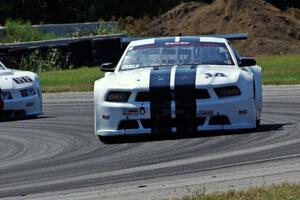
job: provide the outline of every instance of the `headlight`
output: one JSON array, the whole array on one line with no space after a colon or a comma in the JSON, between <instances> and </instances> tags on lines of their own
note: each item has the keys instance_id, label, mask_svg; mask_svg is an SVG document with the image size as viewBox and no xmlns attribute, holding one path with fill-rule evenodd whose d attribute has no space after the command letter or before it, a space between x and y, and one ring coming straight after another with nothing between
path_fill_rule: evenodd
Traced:
<instances>
[{"instance_id":1,"label":"headlight","mask_svg":"<svg viewBox=\"0 0 300 200\"><path fill-rule=\"evenodd\" d=\"M214 88L214 90L218 97L220 98L232 96L237 96L241 94L241 93L238 87L234 86L230 86L226 87Z\"/></svg>"},{"instance_id":2,"label":"headlight","mask_svg":"<svg viewBox=\"0 0 300 200\"><path fill-rule=\"evenodd\" d=\"M32 96L36 94L35 90L32 88L29 88L21 90L20 91L22 97Z\"/></svg>"},{"instance_id":3,"label":"headlight","mask_svg":"<svg viewBox=\"0 0 300 200\"><path fill-rule=\"evenodd\" d=\"M12 99L11 93L7 91L2 91L1 94L1 99L5 100L9 100Z\"/></svg>"},{"instance_id":4,"label":"headlight","mask_svg":"<svg viewBox=\"0 0 300 200\"><path fill-rule=\"evenodd\" d=\"M131 93L130 92L118 91L110 91L107 96L106 99L106 101L111 102L127 102L129 98Z\"/></svg>"}]
</instances>

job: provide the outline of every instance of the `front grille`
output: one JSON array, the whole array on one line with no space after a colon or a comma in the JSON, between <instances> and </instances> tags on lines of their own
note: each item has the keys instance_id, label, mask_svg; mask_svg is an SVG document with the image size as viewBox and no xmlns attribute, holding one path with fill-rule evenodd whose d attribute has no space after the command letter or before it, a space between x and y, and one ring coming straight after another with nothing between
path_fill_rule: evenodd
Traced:
<instances>
[{"instance_id":1,"label":"front grille","mask_svg":"<svg viewBox=\"0 0 300 200\"><path fill-rule=\"evenodd\" d=\"M150 98L149 97L149 92L139 92L136 97L136 101L139 102L148 102Z\"/></svg>"},{"instance_id":2,"label":"front grille","mask_svg":"<svg viewBox=\"0 0 300 200\"><path fill-rule=\"evenodd\" d=\"M209 121L209 125L229 125L231 124L228 117L225 115L221 115L217 116L212 116Z\"/></svg>"},{"instance_id":3,"label":"front grille","mask_svg":"<svg viewBox=\"0 0 300 200\"><path fill-rule=\"evenodd\" d=\"M210 97L210 96L207 90L205 89L197 89L196 92L196 99L209 99Z\"/></svg>"},{"instance_id":4,"label":"front grille","mask_svg":"<svg viewBox=\"0 0 300 200\"><path fill-rule=\"evenodd\" d=\"M146 128L151 128L151 120L149 119L143 119L142 118L141 123L143 127L143 128L148 129ZM196 118L196 124L197 126L201 126L204 125L206 118L204 117L200 117ZM176 119L171 119L171 127L176 127ZM165 122L161 121L159 122L163 124Z\"/></svg>"},{"instance_id":5,"label":"front grille","mask_svg":"<svg viewBox=\"0 0 300 200\"><path fill-rule=\"evenodd\" d=\"M150 97L149 92L138 92L136 98L136 102L148 102L150 101ZM207 90L205 89L197 89L196 92L196 99L209 99L210 97L210 96ZM170 91L172 92L170 93L175 94L170 96L172 97L171 100L175 100L175 99L176 92L177 91Z\"/></svg>"},{"instance_id":6,"label":"front grille","mask_svg":"<svg viewBox=\"0 0 300 200\"><path fill-rule=\"evenodd\" d=\"M127 129L138 129L139 127L137 120L124 120L120 121L118 128L118 130Z\"/></svg>"},{"instance_id":7,"label":"front grille","mask_svg":"<svg viewBox=\"0 0 300 200\"><path fill-rule=\"evenodd\" d=\"M174 119L169 120L171 121L165 121L162 119L160 119L159 122L162 125L160 126L166 128L169 127L167 126L176 127L176 120ZM142 118L141 123L143 127L143 128L147 129L148 128L152 128L151 125L152 123L150 119L143 119Z\"/></svg>"}]
</instances>

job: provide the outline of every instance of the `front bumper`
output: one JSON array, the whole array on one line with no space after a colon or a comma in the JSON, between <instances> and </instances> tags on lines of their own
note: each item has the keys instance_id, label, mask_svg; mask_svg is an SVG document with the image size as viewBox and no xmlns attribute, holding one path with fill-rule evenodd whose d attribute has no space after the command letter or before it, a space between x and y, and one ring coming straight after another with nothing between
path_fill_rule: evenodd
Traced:
<instances>
[{"instance_id":1,"label":"front bumper","mask_svg":"<svg viewBox=\"0 0 300 200\"><path fill-rule=\"evenodd\" d=\"M256 128L256 112L254 100L253 98L247 98L240 96L236 97L212 100L213 99L205 100L197 100L196 112L199 123L197 125L197 131L221 130L242 129ZM101 104L95 104L95 134L101 136L131 135L148 134L152 133L151 128L147 123L150 119L150 103L146 102L140 103L137 102L133 103L115 103L105 102ZM172 119L175 119L176 113L175 102L172 100L171 107L171 111ZM176 127L172 126L172 133L177 133ZM128 122L129 126L126 126L126 122ZM224 122L224 118L228 120ZM159 124L159 119L157 119L157 120Z\"/></svg>"},{"instance_id":2,"label":"front bumper","mask_svg":"<svg viewBox=\"0 0 300 200\"><path fill-rule=\"evenodd\" d=\"M37 93L36 95L8 100L3 101L4 105L3 110L0 110L0 118L3 119L14 117L30 116L34 116L42 114L42 101L39 95Z\"/></svg>"}]
</instances>

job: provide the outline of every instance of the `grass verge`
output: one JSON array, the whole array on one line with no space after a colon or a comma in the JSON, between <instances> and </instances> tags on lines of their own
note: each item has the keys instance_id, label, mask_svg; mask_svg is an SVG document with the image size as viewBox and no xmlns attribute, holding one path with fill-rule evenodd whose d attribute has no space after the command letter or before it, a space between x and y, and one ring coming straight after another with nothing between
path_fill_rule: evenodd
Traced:
<instances>
[{"instance_id":1,"label":"grass verge","mask_svg":"<svg viewBox=\"0 0 300 200\"><path fill-rule=\"evenodd\" d=\"M92 91L93 87L94 81L100 78L104 75L99 69L98 67L89 68L87 67L81 67L83 68L68 70L63 70L43 72L40 73L40 77L42 82L44 92L57 92L80 91ZM283 55L281 56L261 56L257 57L257 61L258 65L262 66L263 70L263 84L271 84L275 85L284 84L300 84L300 55Z\"/></svg>"},{"instance_id":2,"label":"grass verge","mask_svg":"<svg viewBox=\"0 0 300 200\"><path fill-rule=\"evenodd\" d=\"M269 187L255 188L251 188L245 191L231 191L223 193L217 194L196 194L190 197L185 197L181 199L184 200L299 200L300 198L300 185L298 184L289 184L285 183L285 184L278 185L274 185Z\"/></svg>"},{"instance_id":3,"label":"grass verge","mask_svg":"<svg viewBox=\"0 0 300 200\"><path fill-rule=\"evenodd\" d=\"M284 84L300 84L300 55L282 55L278 56L259 56L257 57L257 61L258 65L262 66L263 70L263 84L283 85Z\"/></svg>"},{"instance_id":4,"label":"grass verge","mask_svg":"<svg viewBox=\"0 0 300 200\"><path fill-rule=\"evenodd\" d=\"M87 67L81 67L83 68L76 69L64 70L52 71L42 72L39 74L42 84L43 88L43 92L61 92L82 91L92 91L93 89L94 81L102 77L104 75L103 74L98 67L89 68Z\"/></svg>"}]
</instances>

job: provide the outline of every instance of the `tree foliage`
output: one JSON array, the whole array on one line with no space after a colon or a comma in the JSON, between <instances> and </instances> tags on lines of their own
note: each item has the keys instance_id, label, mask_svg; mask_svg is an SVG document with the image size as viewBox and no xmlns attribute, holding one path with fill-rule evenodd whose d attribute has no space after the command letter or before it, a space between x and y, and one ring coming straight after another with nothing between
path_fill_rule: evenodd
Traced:
<instances>
[{"instance_id":1,"label":"tree foliage","mask_svg":"<svg viewBox=\"0 0 300 200\"><path fill-rule=\"evenodd\" d=\"M138 0L0 0L0 24L3 24L8 18L13 19L29 20L32 24L51 23L65 23L78 22L95 21L101 19L108 20L114 17L119 17L132 16L138 18L146 15L151 16L155 16L164 12L183 1L200 1L209 3L214 0ZM288 7L299 7L299 0L267 0L281 9L285 10Z\"/></svg>"}]
</instances>

